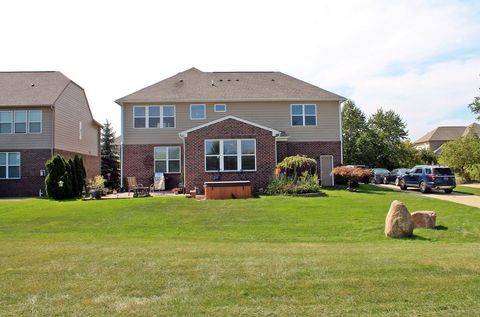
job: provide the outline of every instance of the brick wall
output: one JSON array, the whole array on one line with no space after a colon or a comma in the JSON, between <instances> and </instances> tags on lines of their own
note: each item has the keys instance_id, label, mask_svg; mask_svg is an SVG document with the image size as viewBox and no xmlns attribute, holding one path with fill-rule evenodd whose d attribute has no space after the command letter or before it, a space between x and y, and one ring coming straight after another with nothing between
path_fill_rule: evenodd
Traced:
<instances>
[{"instance_id":1,"label":"brick wall","mask_svg":"<svg viewBox=\"0 0 480 317\"><path fill-rule=\"evenodd\" d=\"M45 177L40 176L40 170L45 170L45 163L51 156L51 149L7 150L3 148L0 152L20 152L21 168L21 179L13 180L15 179L0 179L0 197L27 197L38 196L40 188L44 194L45 193L44 184Z\"/></svg>"},{"instance_id":2,"label":"brick wall","mask_svg":"<svg viewBox=\"0 0 480 317\"><path fill-rule=\"evenodd\" d=\"M316 141L318 142L278 142L277 148L278 158L278 162L282 161L286 156L301 155L307 155L307 156L315 159L319 164L321 155L333 155L334 165L336 166L341 164L341 144L338 140L338 142L325 141L327 142ZM320 167L318 163L317 168L320 174Z\"/></svg>"},{"instance_id":3,"label":"brick wall","mask_svg":"<svg viewBox=\"0 0 480 317\"><path fill-rule=\"evenodd\" d=\"M100 157L98 156L94 156L66 151L57 149L55 149L54 152L55 155L59 155L63 157L67 160L74 157L76 155L78 155L82 157L87 176L87 180L94 177L95 176L100 174Z\"/></svg>"},{"instance_id":4,"label":"brick wall","mask_svg":"<svg viewBox=\"0 0 480 317\"><path fill-rule=\"evenodd\" d=\"M123 154L124 156L123 165L124 187L127 187L127 182L126 177L136 176L137 180L137 183L146 186L153 184L154 170L154 147L159 146L180 146L181 150L181 169L183 172L183 148L182 144L144 144L142 145L123 145ZM171 173L165 175L166 179L166 189L168 190L178 186L180 179L180 173L169 174Z\"/></svg>"},{"instance_id":5,"label":"brick wall","mask_svg":"<svg viewBox=\"0 0 480 317\"><path fill-rule=\"evenodd\" d=\"M223 181L250 180L255 191L261 188L265 188L270 180L276 163L275 156L275 139L270 131L263 129L232 119L228 119L204 128L199 129L189 133L185 140L186 160L185 165L185 181L187 189L192 189L196 187L203 193L203 185L205 181ZM246 139L251 138L256 139L256 158L257 172L205 172L204 153L204 139Z\"/></svg>"}]
</instances>

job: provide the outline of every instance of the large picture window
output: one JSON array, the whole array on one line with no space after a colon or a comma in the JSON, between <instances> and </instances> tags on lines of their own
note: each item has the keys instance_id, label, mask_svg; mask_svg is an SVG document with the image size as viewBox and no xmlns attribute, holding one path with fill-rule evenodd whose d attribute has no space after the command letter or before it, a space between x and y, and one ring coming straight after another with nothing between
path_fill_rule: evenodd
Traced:
<instances>
[{"instance_id":1,"label":"large picture window","mask_svg":"<svg viewBox=\"0 0 480 317\"><path fill-rule=\"evenodd\" d=\"M20 152L0 152L0 179L20 179Z\"/></svg>"},{"instance_id":2,"label":"large picture window","mask_svg":"<svg viewBox=\"0 0 480 317\"><path fill-rule=\"evenodd\" d=\"M316 126L317 124L316 120L317 116L316 105L314 104L291 104L291 126Z\"/></svg>"},{"instance_id":3,"label":"large picture window","mask_svg":"<svg viewBox=\"0 0 480 317\"><path fill-rule=\"evenodd\" d=\"M205 167L206 171L256 171L256 139L226 139L224 140L205 140Z\"/></svg>"},{"instance_id":4,"label":"large picture window","mask_svg":"<svg viewBox=\"0 0 480 317\"><path fill-rule=\"evenodd\" d=\"M175 128L175 106L167 106L133 106L133 124L134 128Z\"/></svg>"},{"instance_id":5,"label":"large picture window","mask_svg":"<svg viewBox=\"0 0 480 317\"><path fill-rule=\"evenodd\" d=\"M180 158L180 146L171 146L167 147L154 147L154 157L155 173L180 173L181 169Z\"/></svg>"}]
</instances>

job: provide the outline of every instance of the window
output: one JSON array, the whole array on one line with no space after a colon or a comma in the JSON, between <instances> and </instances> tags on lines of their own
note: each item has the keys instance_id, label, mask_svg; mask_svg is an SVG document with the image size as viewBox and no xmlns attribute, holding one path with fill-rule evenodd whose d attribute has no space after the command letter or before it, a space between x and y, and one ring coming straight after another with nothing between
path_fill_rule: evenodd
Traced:
<instances>
[{"instance_id":1,"label":"window","mask_svg":"<svg viewBox=\"0 0 480 317\"><path fill-rule=\"evenodd\" d=\"M175 106L134 106L133 111L133 122L134 128L175 128Z\"/></svg>"},{"instance_id":2,"label":"window","mask_svg":"<svg viewBox=\"0 0 480 317\"><path fill-rule=\"evenodd\" d=\"M316 104L291 104L291 126L316 126Z\"/></svg>"},{"instance_id":3,"label":"window","mask_svg":"<svg viewBox=\"0 0 480 317\"><path fill-rule=\"evenodd\" d=\"M226 112L226 104L215 104L214 107L214 112Z\"/></svg>"},{"instance_id":4,"label":"window","mask_svg":"<svg viewBox=\"0 0 480 317\"><path fill-rule=\"evenodd\" d=\"M256 171L256 140L252 139L226 139L224 140L205 140L205 167L206 171Z\"/></svg>"},{"instance_id":5,"label":"window","mask_svg":"<svg viewBox=\"0 0 480 317\"><path fill-rule=\"evenodd\" d=\"M12 112L10 111L0 111L0 133L5 134L3 133L8 133L8 134L12 133Z\"/></svg>"},{"instance_id":6,"label":"window","mask_svg":"<svg viewBox=\"0 0 480 317\"><path fill-rule=\"evenodd\" d=\"M20 152L0 152L0 179L20 179Z\"/></svg>"},{"instance_id":7,"label":"window","mask_svg":"<svg viewBox=\"0 0 480 317\"><path fill-rule=\"evenodd\" d=\"M42 129L42 111L40 110L32 110L28 112L29 119L28 117L29 125L28 133L41 133Z\"/></svg>"},{"instance_id":8,"label":"window","mask_svg":"<svg viewBox=\"0 0 480 317\"><path fill-rule=\"evenodd\" d=\"M14 133L17 133L22 134L27 133L27 111L14 111Z\"/></svg>"},{"instance_id":9,"label":"window","mask_svg":"<svg viewBox=\"0 0 480 317\"><path fill-rule=\"evenodd\" d=\"M206 119L206 108L205 104L194 104L190 105L190 119L193 120L202 120Z\"/></svg>"},{"instance_id":10,"label":"window","mask_svg":"<svg viewBox=\"0 0 480 317\"><path fill-rule=\"evenodd\" d=\"M154 165L155 173L180 173L181 168L180 167L180 147L176 146L171 147L154 147Z\"/></svg>"}]
</instances>

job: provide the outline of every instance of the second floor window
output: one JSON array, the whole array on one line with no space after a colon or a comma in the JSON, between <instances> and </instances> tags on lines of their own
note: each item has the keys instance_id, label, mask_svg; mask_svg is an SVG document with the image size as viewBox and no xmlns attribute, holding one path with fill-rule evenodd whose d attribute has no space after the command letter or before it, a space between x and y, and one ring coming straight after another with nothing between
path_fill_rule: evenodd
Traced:
<instances>
[{"instance_id":1,"label":"second floor window","mask_svg":"<svg viewBox=\"0 0 480 317\"><path fill-rule=\"evenodd\" d=\"M192 104L190 107L190 119L193 120L202 120L206 119L206 105L202 104Z\"/></svg>"},{"instance_id":2,"label":"second floor window","mask_svg":"<svg viewBox=\"0 0 480 317\"><path fill-rule=\"evenodd\" d=\"M20 110L18 111L0 111L0 134L12 134L41 133L42 131L42 110Z\"/></svg>"},{"instance_id":3,"label":"second floor window","mask_svg":"<svg viewBox=\"0 0 480 317\"><path fill-rule=\"evenodd\" d=\"M175 128L175 106L134 106L133 111L133 124L134 128Z\"/></svg>"},{"instance_id":4,"label":"second floor window","mask_svg":"<svg viewBox=\"0 0 480 317\"><path fill-rule=\"evenodd\" d=\"M291 126L316 126L317 124L316 119L317 115L316 110L316 104L291 104Z\"/></svg>"}]
</instances>

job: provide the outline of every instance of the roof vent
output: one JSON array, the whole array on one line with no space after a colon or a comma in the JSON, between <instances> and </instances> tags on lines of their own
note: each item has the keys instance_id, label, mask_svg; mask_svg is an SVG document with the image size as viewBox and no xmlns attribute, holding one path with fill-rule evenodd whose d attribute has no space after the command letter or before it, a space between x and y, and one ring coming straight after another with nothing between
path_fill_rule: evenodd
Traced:
<instances>
[{"instance_id":1,"label":"roof vent","mask_svg":"<svg viewBox=\"0 0 480 317\"><path fill-rule=\"evenodd\" d=\"M272 82L276 81L274 80L276 79L271 79Z\"/></svg>"},{"instance_id":2,"label":"roof vent","mask_svg":"<svg viewBox=\"0 0 480 317\"><path fill-rule=\"evenodd\" d=\"M35 84L33 83L31 83L31 87L35 87Z\"/></svg>"},{"instance_id":3,"label":"roof vent","mask_svg":"<svg viewBox=\"0 0 480 317\"><path fill-rule=\"evenodd\" d=\"M183 81L183 79L180 79L179 82L182 83Z\"/></svg>"},{"instance_id":4,"label":"roof vent","mask_svg":"<svg viewBox=\"0 0 480 317\"><path fill-rule=\"evenodd\" d=\"M226 80L229 82L232 80L230 79Z\"/></svg>"},{"instance_id":5,"label":"roof vent","mask_svg":"<svg viewBox=\"0 0 480 317\"><path fill-rule=\"evenodd\" d=\"M236 79L237 83L239 80L240 79Z\"/></svg>"},{"instance_id":6,"label":"roof vent","mask_svg":"<svg viewBox=\"0 0 480 317\"><path fill-rule=\"evenodd\" d=\"M218 80L221 82L223 82L223 79Z\"/></svg>"}]
</instances>

